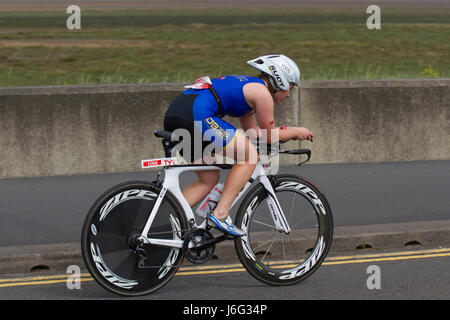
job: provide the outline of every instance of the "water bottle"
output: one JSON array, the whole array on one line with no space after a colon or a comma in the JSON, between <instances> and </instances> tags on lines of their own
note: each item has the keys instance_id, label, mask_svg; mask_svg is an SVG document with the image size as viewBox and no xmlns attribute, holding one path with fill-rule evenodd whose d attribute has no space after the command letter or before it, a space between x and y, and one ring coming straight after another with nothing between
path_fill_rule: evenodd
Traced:
<instances>
[{"instance_id":1,"label":"water bottle","mask_svg":"<svg viewBox=\"0 0 450 320\"><path fill-rule=\"evenodd\" d=\"M213 211L217 205L218 202L222 194L224 185L222 183L218 183L220 184L215 185L209 194L202 200L201 204L197 207L196 211L197 215L203 218L206 218L209 211Z\"/></svg>"}]
</instances>

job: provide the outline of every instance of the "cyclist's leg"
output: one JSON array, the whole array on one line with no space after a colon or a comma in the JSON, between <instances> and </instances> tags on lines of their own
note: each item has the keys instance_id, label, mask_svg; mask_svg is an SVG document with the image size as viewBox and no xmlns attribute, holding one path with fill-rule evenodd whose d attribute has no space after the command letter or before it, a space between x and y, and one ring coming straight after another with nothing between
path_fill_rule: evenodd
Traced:
<instances>
[{"instance_id":1,"label":"cyclist's leg","mask_svg":"<svg viewBox=\"0 0 450 320\"><path fill-rule=\"evenodd\" d=\"M198 177L198 180L186 187L183 191L183 195L191 207L195 206L197 203L207 196L211 189L218 183L220 176L219 170L212 170L210 171L195 171Z\"/></svg>"},{"instance_id":2,"label":"cyclist's leg","mask_svg":"<svg viewBox=\"0 0 450 320\"><path fill-rule=\"evenodd\" d=\"M184 129L188 131L190 135L190 149L183 149L179 150L180 155L188 162L192 163L195 161L201 163L202 154L196 154L196 152L201 151L209 144L201 140L194 141L196 128L194 125L194 116L193 111L194 105L200 105L201 108L205 105L204 96L197 100L200 94L194 94L190 91L186 91L178 96L171 104L166 114L164 121L164 126L165 130L174 131L178 129ZM214 186L218 183L220 175L218 170L210 171L196 171L198 180L186 187L183 191L183 195L191 207L192 207L204 198ZM200 143L202 148L195 148L195 143ZM197 136L202 137L202 133L199 131Z\"/></svg>"},{"instance_id":3,"label":"cyclist's leg","mask_svg":"<svg viewBox=\"0 0 450 320\"><path fill-rule=\"evenodd\" d=\"M257 163L258 154L254 146L244 134L240 132L231 124L216 116L209 116L195 123L197 129L201 130L203 137L212 142L216 146L215 153L221 153L227 157L235 160L233 167L227 177L222 195L217 206L212 215L218 219L216 225L227 218L230 207L236 197L245 185L251 176ZM227 225L230 224L228 220Z\"/></svg>"},{"instance_id":4,"label":"cyclist's leg","mask_svg":"<svg viewBox=\"0 0 450 320\"><path fill-rule=\"evenodd\" d=\"M236 161L229 173L226 179L222 196L216 208L213 213L213 215L221 220L225 219L228 215L231 205L238 194L246 184L253 172L257 163L258 155L256 148L245 135L238 131L236 131L236 136L231 143L233 144L232 146L228 145L224 152L227 157L232 158Z\"/></svg>"}]
</instances>

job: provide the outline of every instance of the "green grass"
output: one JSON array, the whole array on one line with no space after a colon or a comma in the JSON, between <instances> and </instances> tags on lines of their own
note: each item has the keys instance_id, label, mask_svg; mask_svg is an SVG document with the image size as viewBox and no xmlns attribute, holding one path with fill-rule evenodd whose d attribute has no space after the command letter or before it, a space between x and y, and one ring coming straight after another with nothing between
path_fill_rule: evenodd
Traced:
<instances>
[{"instance_id":1,"label":"green grass","mask_svg":"<svg viewBox=\"0 0 450 320\"><path fill-rule=\"evenodd\" d=\"M294 59L300 66L303 80L368 79L443 77L450 77L450 9L382 9L381 30L367 30L365 23L368 16L364 11L353 9L260 9L251 10L174 10L82 12L81 30L71 31L65 28L66 13L0 13L0 85L3 86L162 82L187 82L203 75L216 76L226 74L252 74L256 72L244 62L261 54L282 53Z\"/></svg>"}]
</instances>

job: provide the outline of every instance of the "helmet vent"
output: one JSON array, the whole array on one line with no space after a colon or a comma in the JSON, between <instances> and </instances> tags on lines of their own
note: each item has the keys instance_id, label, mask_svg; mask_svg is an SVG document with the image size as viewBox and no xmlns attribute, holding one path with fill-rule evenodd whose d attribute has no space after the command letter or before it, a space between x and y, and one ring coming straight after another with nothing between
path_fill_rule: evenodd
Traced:
<instances>
[{"instance_id":1,"label":"helmet vent","mask_svg":"<svg viewBox=\"0 0 450 320\"><path fill-rule=\"evenodd\" d=\"M281 56L278 55L274 55L269 57L267 58L277 58Z\"/></svg>"},{"instance_id":2,"label":"helmet vent","mask_svg":"<svg viewBox=\"0 0 450 320\"><path fill-rule=\"evenodd\" d=\"M256 62L254 63L260 64L264 64L264 62L260 59L253 62Z\"/></svg>"}]
</instances>

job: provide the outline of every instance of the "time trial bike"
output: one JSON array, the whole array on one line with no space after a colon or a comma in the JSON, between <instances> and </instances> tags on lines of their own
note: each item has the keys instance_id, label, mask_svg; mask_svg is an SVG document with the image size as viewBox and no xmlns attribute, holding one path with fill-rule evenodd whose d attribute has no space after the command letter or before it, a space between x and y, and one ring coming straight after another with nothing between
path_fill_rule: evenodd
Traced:
<instances>
[{"instance_id":1,"label":"time trial bike","mask_svg":"<svg viewBox=\"0 0 450 320\"><path fill-rule=\"evenodd\" d=\"M205 263L213 257L216 243L233 239L238 258L249 274L258 280L271 285L292 285L305 279L315 272L324 260L331 246L333 231L332 213L328 202L322 191L306 178L290 174L267 175L267 168L259 160L251 178L234 201L232 207L242 199L236 213L234 224L246 233L242 236L234 237L219 231L220 235L215 237L207 219L197 218L182 194L179 184L179 176L186 171L203 170L231 169L232 165L226 164L198 165L194 164L172 165L172 152L177 143L171 140L171 132L155 130L155 136L161 138L167 158L148 161L147 166L157 165L164 166L156 181L130 181L114 186L102 194L89 210L82 229L81 244L83 258L87 268L95 280L104 288L114 293L125 296L135 296L148 294L162 287L175 275L184 258L195 264ZM278 147L279 154L306 155L308 161L312 155L310 149L283 150Z\"/></svg>"}]
</instances>

